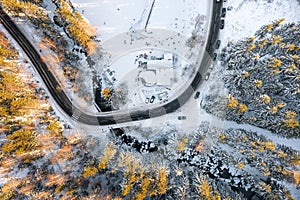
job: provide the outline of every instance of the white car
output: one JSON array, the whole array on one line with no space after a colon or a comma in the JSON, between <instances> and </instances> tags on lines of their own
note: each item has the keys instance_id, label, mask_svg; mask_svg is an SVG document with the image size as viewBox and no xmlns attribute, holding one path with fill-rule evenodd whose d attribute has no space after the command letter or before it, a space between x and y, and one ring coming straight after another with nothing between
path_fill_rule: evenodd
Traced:
<instances>
[{"instance_id":1,"label":"white car","mask_svg":"<svg viewBox=\"0 0 300 200\"><path fill-rule=\"evenodd\" d=\"M207 73L206 78L205 76L205 81L207 81L209 79L210 75L210 73Z\"/></svg>"}]
</instances>

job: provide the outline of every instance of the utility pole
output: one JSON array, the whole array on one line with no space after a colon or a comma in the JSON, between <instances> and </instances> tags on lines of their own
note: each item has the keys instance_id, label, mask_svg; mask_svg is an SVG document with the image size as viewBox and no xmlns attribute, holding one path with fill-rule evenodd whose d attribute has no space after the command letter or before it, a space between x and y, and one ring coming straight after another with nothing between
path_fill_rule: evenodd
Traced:
<instances>
[{"instance_id":1,"label":"utility pole","mask_svg":"<svg viewBox=\"0 0 300 200\"><path fill-rule=\"evenodd\" d=\"M151 16L154 5L156 0L153 0L150 10L146 23L144 29L146 30Z\"/></svg>"}]
</instances>

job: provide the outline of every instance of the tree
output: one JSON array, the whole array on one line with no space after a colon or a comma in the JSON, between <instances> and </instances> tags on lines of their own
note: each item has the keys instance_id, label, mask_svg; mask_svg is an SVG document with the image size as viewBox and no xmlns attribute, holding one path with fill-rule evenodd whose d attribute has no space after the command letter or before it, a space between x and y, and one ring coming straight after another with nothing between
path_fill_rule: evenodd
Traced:
<instances>
[{"instance_id":1,"label":"tree","mask_svg":"<svg viewBox=\"0 0 300 200\"><path fill-rule=\"evenodd\" d=\"M150 178L146 177L145 176L142 180L142 181L140 185L141 190L137 192L136 199L139 200L143 200L147 197L149 188L151 186L151 182Z\"/></svg>"},{"instance_id":2,"label":"tree","mask_svg":"<svg viewBox=\"0 0 300 200\"><path fill-rule=\"evenodd\" d=\"M244 104L239 104L239 107L238 112L243 113L247 111L248 109L248 107Z\"/></svg>"},{"instance_id":3,"label":"tree","mask_svg":"<svg viewBox=\"0 0 300 200\"><path fill-rule=\"evenodd\" d=\"M205 177L196 177L197 180L196 189L201 198L201 199L210 200L221 200L221 198L218 192L212 190L212 189L208 181Z\"/></svg>"},{"instance_id":4,"label":"tree","mask_svg":"<svg viewBox=\"0 0 300 200\"><path fill-rule=\"evenodd\" d=\"M284 120L284 124L286 127L294 129L294 128L299 127L299 121L293 118L289 119Z\"/></svg>"},{"instance_id":5,"label":"tree","mask_svg":"<svg viewBox=\"0 0 300 200\"><path fill-rule=\"evenodd\" d=\"M26 15L29 18L37 18L41 20L45 20L49 18L48 17L45 9L33 3L28 2L24 2L15 0L2 0L2 7L5 9L7 9L16 15L19 16L21 13Z\"/></svg>"},{"instance_id":6,"label":"tree","mask_svg":"<svg viewBox=\"0 0 300 200\"><path fill-rule=\"evenodd\" d=\"M102 90L102 94L107 100L111 95L111 89L107 88L105 88Z\"/></svg>"},{"instance_id":7,"label":"tree","mask_svg":"<svg viewBox=\"0 0 300 200\"><path fill-rule=\"evenodd\" d=\"M235 99L232 95L228 95L227 100L228 98L227 107L227 108L232 109L232 108L236 108L238 105L238 100Z\"/></svg>"},{"instance_id":8,"label":"tree","mask_svg":"<svg viewBox=\"0 0 300 200\"><path fill-rule=\"evenodd\" d=\"M227 102L224 102L225 96L219 93L207 96L202 106L207 111L217 116L242 123L249 123L256 126L267 129L275 133L289 137L300 137L299 115L293 119L286 118L284 112L292 108L298 114L300 110L298 101L300 92L299 85L300 76L299 73L299 67L300 53L298 47L300 46L299 39L299 23L292 23L280 25L285 19L278 19L262 27L255 33L255 37L246 38L234 43L230 43L223 50L221 59L224 67L218 71L224 82L224 90L228 91ZM241 116L242 109L239 109L240 103L245 103L250 108ZM219 113L222 107L227 106L226 113ZM218 83L215 87L221 87Z\"/></svg>"},{"instance_id":9,"label":"tree","mask_svg":"<svg viewBox=\"0 0 300 200\"><path fill-rule=\"evenodd\" d=\"M107 144L103 155L100 159L100 160L98 168L101 169L106 169L107 167L107 165L111 159L115 156L117 152L116 148L113 144L109 143L111 144Z\"/></svg>"},{"instance_id":10,"label":"tree","mask_svg":"<svg viewBox=\"0 0 300 200\"><path fill-rule=\"evenodd\" d=\"M169 173L168 169L164 166L163 167L159 167L158 170L158 179L157 181L158 189L157 193L160 195L165 194L167 191L168 182L167 178Z\"/></svg>"},{"instance_id":11,"label":"tree","mask_svg":"<svg viewBox=\"0 0 300 200\"><path fill-rule=\"evenodd\" d=\"M32 151L33 150L37 147L38 143L37 145L36 135L34 131L31 131L20 130L16 131L12 134L7 136L6 139L10 141L2 146L2 151L9 153L13 153L16 152L16 154L20 154Z\"/></svg>"},{"instance_id":12,"label":"tree","mask_svg":"<svg viewBox=\"0 0 300 200\"><path fill-rule=\"evenodd\" d=\"M185 148L188 143L189 139L188 141L188 138L183 138L183 139L179 141L177 145L176 150L180 151L184 151Z\"/></svg>"},{"instance_id":13,"label":"tree","mask_svg":"<svg viewBox=\"0 0 300 200\"><path fill-rule=\"evenodd\" d=\"M264 94L260 96L259 100L265 104L269 104L271 101L271 99L268 95Z\"/></svg>"},{"instance_id":14,"label":"tree","mask_svg":"<svg viewBox=\"0 0 300 200\"><path fill-rule=\"evenodd\" d=\"M270 58L270 60L269 58L270 62L269 66L273 68L280 67L282 64L281 60L277 58Z\"/></svg>"},{"instance_id":15,"label":"tree","mask_svg":"<svg viewBox=\"0 0 300 200\"><path fill-rule=\"evenodd\" d=\"M78 12L73 10L69 4L63 0L61 0L60 3L59 8L55 10L58 14L59 13L66 23L65 25L68 31L78 44L85 48L85 49L89 55L96 53L96 49L98 48L98 44L91 39L95 36L96 36L96 28L92 27L88 22L87 20L83 18L81 14Z\"/></svg>"},{"instance_id":16,"label":"tree","mask_svg":"<svg viewBox=\"0 0 300 200\"><path fill-rule=\"evenodd\" d=\"M284 124L286 127L294 129L294 128L299 127L299 121L295 118L297 117L297 113L294 111L286 111L285 113L285 117Z\"/></svg>"},{"instance_id":17,"label":"tree","mask_svg":"<svg viewBox=\"0 0 300 200\"><path fill-rule=\"evenodd\" d=\"M83 177L86 178L90 176L94 176L98 171L97 167L93 166L87 166L89 167L85 167L82 174Z\"/></svg>"},{"instance_id":18,"label":"tree","mask_svg":"<svg viewBox=\"0 0 300 200\"><path fill-rule=\"evenodd\" d=\"M293 173L293 176L295 180L296 185L299 185L300 183L300 173L299 172L295 170Z\"/></svg>"},{"instance_id":19,"label":"tree","mask_svg":"<svg viewBox=\"0 0 300 200\"><path fill-rule=\"evenodd\" d=\"M51 134L55 135L56 136L60 136L64 129L63 128L63 124L57 120L55 119L54 118L46 128L46 130L49 130Z\"/></svg>"},{"instance_id":20,"label":"tree","mask_svg":"<svg viewBox=\"0 0 300 200\"><path fill-rule=\"evenodd\" d=\"M250 45L247 49L247 51L251 51L255 49L256 47L257 46L253 43L251 44Z\"/></svg>"},{"instance_id":21,"label":"tree","mask_svg":"<svg viewBox=\"0 0 300 200\"><path fill-rule=\"evenodd\" d=\"M262 80L255 80L254 83L255 81L255 86L258 87L262 87L263 83Z\"/></svg>"},{"instance_id":22,"label":"tree","mask_svg":"<svg viewBox=\"0 0 300 200\"><path fill-rule=\"evenodd\" d=\"M271 44L275 45L281 42L282 41L282 37L280 36L278 36L274 35L273 37L272 35Z\"/></svg>"}]
</instances>

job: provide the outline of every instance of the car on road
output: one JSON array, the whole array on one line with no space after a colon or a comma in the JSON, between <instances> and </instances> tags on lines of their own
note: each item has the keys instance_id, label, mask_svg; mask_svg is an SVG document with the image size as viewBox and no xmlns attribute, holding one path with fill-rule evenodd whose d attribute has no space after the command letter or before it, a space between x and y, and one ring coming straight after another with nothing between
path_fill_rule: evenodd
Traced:
<instances>
[{"instance_id":1,"label":"car on road","mask_svg":"<svg viewBox=\"0 0 300 200\"><path fill-rule=\"evenodd\" d=\"M225 20L223 18L220 22L220 29L224 29L225 24Z\"/></svg>"},{"instance_id":2,"label":"car on road","mask_svg":"<svg viewBox=\"0 0 300 200\"><path fill-rule=\"evenodd\" d=\"M217 59L217 53L213 53L212 59L214 60L212 61L216 61Z\"/></svg>"},{"instance_id":3,"label":"car on road","mask_svg":"<svg viewBox=\"0 0 300 200\"><path fill-rule=\"evenodd\" d=\"M210 73L207 73L205 79L206 82L209 78L210 76Z\"/></svg>"},{"instance_id":4,"label":"car on road","mask_svg":"<svg viewBox=\"0 0 300 200\"><path fill-rule=\"evenodd\" d=\"M200 94L200 93L201 92L197 91L194 97L194 99L195 99L199 98Z\"/></svg>"},{"instance_id":5,"label":"car on road","mask_svg":"<svg viewBox=\"0 0 300 200\"><path fill-rule=\"evenodd\" d=\"M215 49L219 49L221 42L221 40L217 40L215 45Z\"/></svg>"},{"instance_id":6,"label":"car on road","mask_svg":"<svg viewBox=\"0 0 300 200\"><path fill-rule=\"evenodd\" d=\"M178 116L178 120L185 120L186 118L186 116Z\"/></svg>"},{"instance_id":7,"label":"car on road","mask_svg":"<svg viewBox=\"0 0 300 200\"><path fill-rule=\"evenodd\" d=\"M221 12L221 16L223 19L226 15L226 8L222 8Z\"/></svg>"}]
</instances>

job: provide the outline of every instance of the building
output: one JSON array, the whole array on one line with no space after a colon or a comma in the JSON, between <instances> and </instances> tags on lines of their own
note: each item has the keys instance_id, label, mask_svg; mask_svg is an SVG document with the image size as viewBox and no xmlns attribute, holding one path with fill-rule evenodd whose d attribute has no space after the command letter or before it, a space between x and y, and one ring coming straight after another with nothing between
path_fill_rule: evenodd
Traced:
<instances>
[{"instance_id":1,"label":"building","mask_svg":"<svg viewBox=\"0 0 300 200\"><path fill-rule=\"evenodd\" d=\"M139 74L139 78L142 82L144 86L149 87L156 86L154 85L163 86L170 86L172 85L172 81L174 77L173 58L174 58L172 53L164 53L162 57L158 59L147 60L146 63L146 67L144 71L143 71Z\"/></svg>"},{"instance_id":2,"label":"building","mask_svg":"<svg viewBox=\"0 0 300 200\"><path fill-rule=\"evenodd\" d=\"M174 75L174 71L173 68L158 68L156 71L156 84L160 86L171 86Z\"/></svg>"},{"instance_id":3,"label":"building","mask_svg":"<svg viewBox=\"0 0 300 200\"><path fill-rule=\"evenodd\" d=\"M156 59L147 61L147 69L152 70L157 70L155 69L165 67L172 68L173 66L173 54L169 53L165 53L164 55L163 53L163 58L161 59Z\"/></svg>"}]
</instances>

